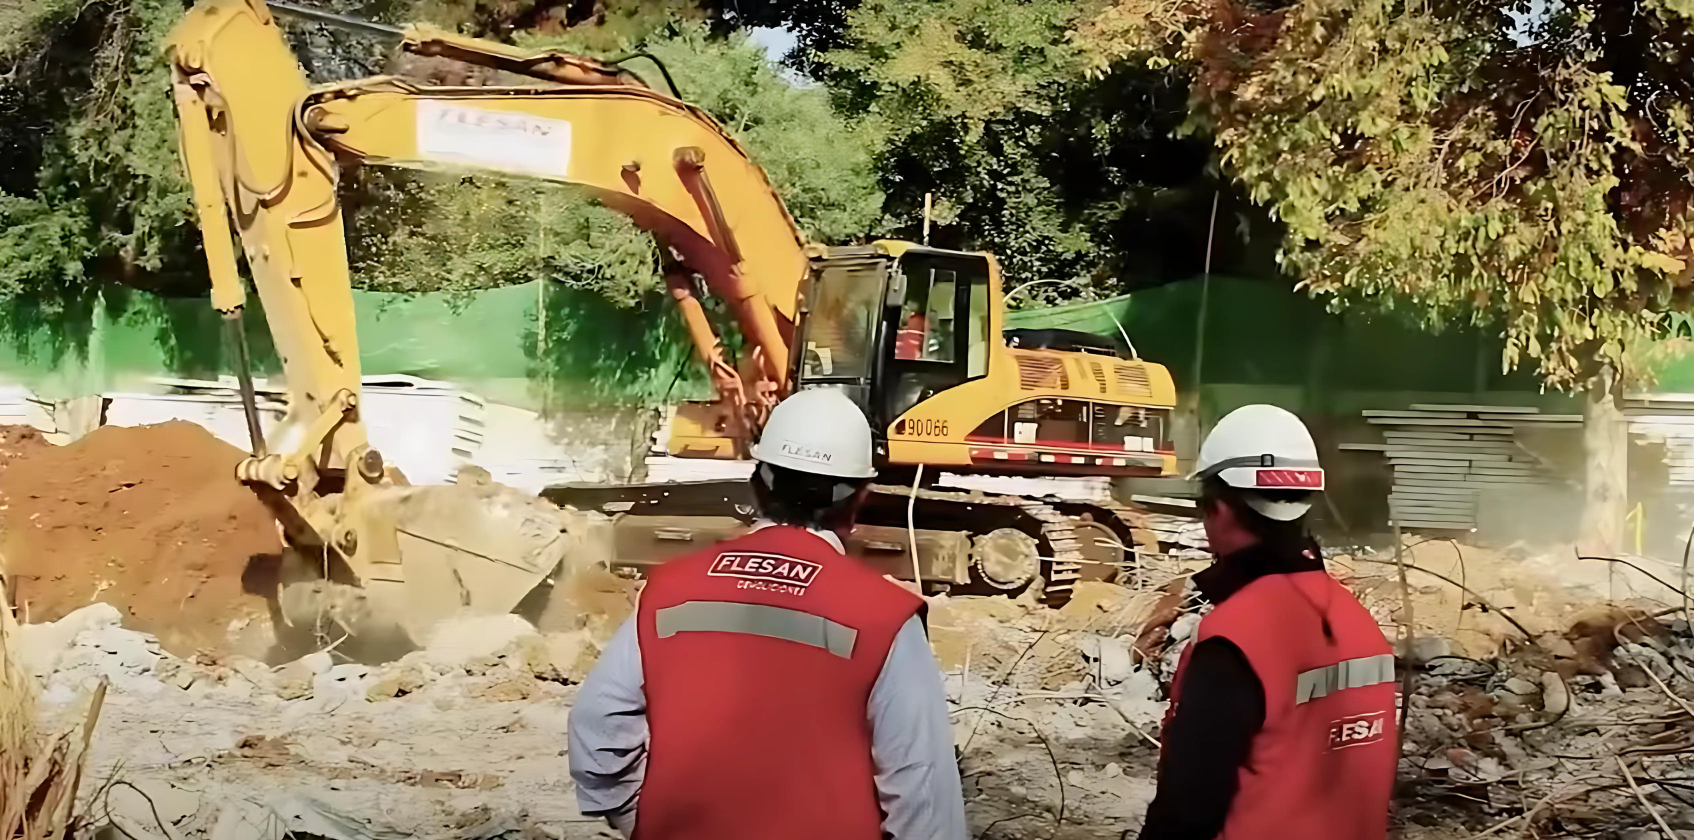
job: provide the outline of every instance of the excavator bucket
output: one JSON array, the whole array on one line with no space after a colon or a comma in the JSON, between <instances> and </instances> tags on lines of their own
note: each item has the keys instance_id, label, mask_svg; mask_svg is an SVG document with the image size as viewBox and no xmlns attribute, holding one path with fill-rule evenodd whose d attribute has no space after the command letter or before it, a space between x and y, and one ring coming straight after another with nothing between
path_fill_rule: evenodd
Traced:
<instances>
[{"instance_id":1,"label":"excavator bucket","mask_svg":"<svg viewBox=\"0 0 1694 840\"><path fill-rule=\"evenodd\" d=\"M600 513L572 511L495 482L431 486L382 486L363 490L352 497L328 497L335 523L327 552L299 550L291 573L285 573L278 597L283 623L316 644L349 642L342 650L352 658L368 661L391 659L428 642L436 625L451 616L509 614L524 605L532 620L544 610L555 625L570 625L577 610L569 602L576 577L606 575L612 553L610 520Z\"/></svg>"}]
</instances>

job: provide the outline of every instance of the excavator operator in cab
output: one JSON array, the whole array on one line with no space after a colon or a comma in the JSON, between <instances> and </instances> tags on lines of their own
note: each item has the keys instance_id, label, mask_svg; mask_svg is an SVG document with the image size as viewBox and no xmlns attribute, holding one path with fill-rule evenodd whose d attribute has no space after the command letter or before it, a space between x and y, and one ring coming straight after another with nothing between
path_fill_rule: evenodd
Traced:
<instances>
[{"instance_id":1,"label":"excavator operator in cab","mask_svg":"<svg viewBox=\"0 0 1694 840\"><path fill-rule=\"evenodd\" d=\"M1272 405L1248 405L1225 416L1203 442L1197 463L1204 526L1216 563L1192 578L1202 595L1213 604L1179 662L1163 737L1157 792L1140 835L1141 840L1281 840L1384 840L1396 764L1394 657L1375 620L1347 589L1330 577L1303 520L1325 480L1312 436L1297 416Z\"/></svg>"},{"instance_id":2,"label":"excavator operator in cab","mask_svg":"<svg viewBox=\"0 0 1694 840\"><path fill-rule=\"evenodd\" d=\"M619 629L582 687L569 718L569 762L582 813L605 817L626 836L646 840L814 840L964 840L968 835L942 679L923 628L922 599L844 554L844 542L873 475L871 430L860 408L837 389L812 389L793 394L774 409L752 454L759 463L750 481L761 517L746 535L667 562L650 576L633 617Z\"/></svg>"}]
</instances>

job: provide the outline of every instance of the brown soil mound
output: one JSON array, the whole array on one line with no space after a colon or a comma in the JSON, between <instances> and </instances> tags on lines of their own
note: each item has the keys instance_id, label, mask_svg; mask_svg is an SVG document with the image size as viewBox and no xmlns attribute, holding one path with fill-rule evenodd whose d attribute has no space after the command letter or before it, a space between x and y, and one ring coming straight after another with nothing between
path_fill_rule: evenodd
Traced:
<instances>
[{"instance_id":1,"label":"brown soil mound","mask_svg":"<svg viewBox=\"0 0 1694 840\"><path fill-rule=\"evenodd\" d=\"M43 450L52 448L52 444L46 440L38 430L30 426L0 426L0 474L3 474L7 467L16 462L25 459Z\"/></svg>"},{"instance_id":2,"label":"brown soil mound","mask_svg":"<svg viewBox=\"0 0 1694 840\"><path fill-rule=\"evenodd\" d=\"M16 601L32 621L50 621L97 600L115 605L126 614L125 626L159 635L163 647L185 657L203 648L232 649L231 624L244 626L267 615L264 599L244 592L242 578L251 557L276 554L281 548L274 520L257 496L235 479L235 466L245 454L195 424L181 421L142 427L102 427L69 446L30 445L27 434L15 445L13 430L0 431L0 528L4 528L4 554Z\"/></svg>"}]
</instances>

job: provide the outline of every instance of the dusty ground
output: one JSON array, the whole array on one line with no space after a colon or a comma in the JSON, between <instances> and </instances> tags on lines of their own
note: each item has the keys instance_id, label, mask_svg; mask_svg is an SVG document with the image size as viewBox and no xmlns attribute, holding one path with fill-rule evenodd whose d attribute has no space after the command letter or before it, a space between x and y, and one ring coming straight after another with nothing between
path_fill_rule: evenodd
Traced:
<instances>
[{"instance_id":1,"label":"dusty ground","mask_svg":"<svg viewBox=\"0 0 1694 840\"><path fill-rule=\"evenodd\" d=\"M185 661L164 654L148 636L117 626L118 612L99 604L56 624L24 627L19 637L25 663L42 680L44 704L58 723L80 715L87 690L103 675L113 683L94 741L87 812L96 824L110 822L135 839L281 840L284 831L347 840L610 837L577 812L566 768L566 721L578 681L591 664L598 630L542 635L511 616L455 621L428 648L376 669L319 655L274 669L246 659ZM1686 623L1652 609L1593 608L1563 632L1505 641L1498 656L1476 659L1441 653L1416 669L1396 816L1398 837L1422 840L1467 840L1478 836L1650 838L1659 818L1679 832L1694 831L1694 760L1694 641ZM1179 610L1161 650L1141 664L1130 649L1147 617L1169 618L1155 594L1090 583L1066 611L991 598L942 599L932 607L932 630L945 671L972 833L977 838L1111 840L1134 835L1152 793L1157 729L1172 662L1199 619L1190 606Z\"/></svg>"},{"instance_id":2,"label":"dusty ground","mask_svg":"<svg viewBox=\"0 0 1694 840\"><path fill-rule=\"evenodd\" d=\"M1628 554L1614 562L1595 558L1579 558L1571 546L1532 546L1521 544L1486 547L1407 536L1403 558L1409 568L1413 620L1418 635L1447 640L1453 652L1483 658L1495 656L1502 643L1522 639L1522 633L1507 616L1535 635L1562 632L1596 604L1637 602L1679 606L1683 601L1676 588L1683 573L1676 562ZM1349 579L1366 604L1386 627L1398 624L1401 601L1399 580L1392 552L1332 558L1332 568Z\"/></svg>"},{"instance_id":3,"label":"dusty ground","mask_svg":"<svg viewBox=\"0 0 1694 840\"><path fill-rule=\"evenodd\" d=\"M459 620L442 627L423 649L374 669L323 653L273 668L241 655L240 628L263 624L263 601L242 591L249 560L278 550L268 512L231 477L240 454L187 423L137 429L103 428L71 447L53 448L31 435L0 430L0 518L10 575L30 620L13 641L39 685L50 728L81 719L94 684L111 681L83 791L88 825L134 840L282 840L287 835L349 840L417 838L555 840L613 836L577 811L567 768L565 725L578 684L633 599L629 580L580 578L573 602L589 606L588 619L531 627L514 616ZM1397 837L1422 840L1572 836L1647 840L1662 822L1680 837L1694 833L1694 686L1694 644L1666 563L1630 557L1639 569L1518 546L1492 550L1427 542L1409 548L1415 671L1396 813ZM1115 840L1134 836L1153 792L1158 729L1176 660L1203 609L1183 586L1204 552L1179 551L1164 559L1145 558L1131 588L1086 581L1063 610L1000 598L937 598L929 611L932 643L946 679L972 836L978 840ZM1332 571L1353 586L1392 639L1407 614L1391 555L1364 551L1332 557Z\"/></svg>"},{"instance_id":4,"label":"dusty ground","mask_svg":"<svg viewBox=\"0 0 1694 840\"><path fill-rule=\"evenodd\" d=\"M62 725L82 714L88 692L102 675L113 682L95 737L87 796L94 821L115 823L139 840L170 837L271 838L274 834L224 834L234 823L253 823L340 838L609 837L577 811L566 763L566 721L578 681L592 661L593 631L541 636L513 617L465 620L446 627L427 649L375 670L322 655L274 669L246 659L184 661L164 653L150 637L118 626L119 613L97 604L54 625L25 626L20 638L26 664L41 679L50 719ZM1010 644L1053 648L985 666L967 681L961 668L947 678L973 834L996 838L1117 838L1137 825L1152 791L1153 750L1107 702L1115 687L1095 685L1086 674L1098 663L1074 647L1092 618L989 599L957 599L938 610L960 623L985 615L1006 616L1003 633ZM168 806L156 819L131 784ZM1039 690L1066 674L1060 690ZM315 820L341 826L329 834Z\"/></svg>"},{"instance_id":5,"label":"dusty ground","mask_svg":"<svg viewBox=\"0 0 1694 840\"><path fill-rule=\"evenodd\" d=\"M191 423L175 422L145 427L103 427L67 447L48 446L32 431L0 430L0 528L4 528L4 556L15 605L32 621L50 621L97 600L122 609L127 627L157 634L167 649L187 657L203 647L241 650L240 630L266 615L263 598L244 592L243 578L251 558L275 554L280 548L275 522L254 493L235 480L235 466L244 454Z\"/></svg>"}]
</instances>

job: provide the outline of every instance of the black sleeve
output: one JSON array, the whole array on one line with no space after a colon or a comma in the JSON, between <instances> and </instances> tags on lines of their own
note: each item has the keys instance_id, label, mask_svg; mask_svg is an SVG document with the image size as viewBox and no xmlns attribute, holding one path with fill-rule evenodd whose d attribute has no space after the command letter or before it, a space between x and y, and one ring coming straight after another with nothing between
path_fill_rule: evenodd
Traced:
<instances>
[{"instance_id":1,"label":"black sleeve","mask_svg":"<svg viewBox=\"0 0 1694 840\"><path fill-rule=\"evenodd\" d=\"M1197 643L1184 669L1180 689L1181 701L1168 728L1162 734L1163 749L1155 799L1149 807L1140 840L1211 840L1220 833L1238 786L1238 770L1248 760L1252 740L1263 725L1265 711L1263 687L1237 645L1219 637Z\"/></svg>"}]
</instances>

